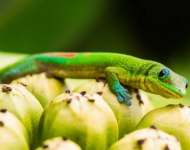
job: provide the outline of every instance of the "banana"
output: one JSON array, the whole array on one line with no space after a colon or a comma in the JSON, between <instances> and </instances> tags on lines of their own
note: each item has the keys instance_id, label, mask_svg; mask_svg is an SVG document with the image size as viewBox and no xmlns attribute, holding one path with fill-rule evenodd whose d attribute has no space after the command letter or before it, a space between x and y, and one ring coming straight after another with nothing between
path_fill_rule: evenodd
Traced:
<instances>
[{"instance_id":1,"label":"banana","mask_svg":"<svg viewBox=\"0 0 190 150\"><path fill-rule=\"evenodd\" d=\"M11 113L6 110L8 109L0 109L0 149L3 150L29 150L29 139L28 134L25 127L24 126L16 116Z\"/></svg>"},{"instance_id":2,"label":"banana","mask_svg":"<svg viewBox=\"0 0 190 150\"><path fill-rule=\"evenodd\" d=\"M48 74L43 73L39 74L28 75L24 77L17 79L11 82L14 83L20 83L24 85L25 85L28 90L29 91L37 98L43 107L43 108L55 97L63 93L64 87L62 82L54 78L48 76Z\"/></svg>"},{"instance_id":3,"label":"banana","mask_svg":"<svg viewBox=\"0 0 190 150\"><path fill-rule=\"evenodd\" d=\"M160 130L159 130L152 126L151 128L147 128L134 131L131 133L125 136L117 142L112 145L109 149L110 150L150 150L181 150L181 148L180 144L178 140L175 136L170 135Z\"/></svg>"},{"instance_id":4,"label":"banana","mask_svg":"<svg viewBox=\"0 0 190 150\"><path fill-rule=\"evenodd\" d=\"M174 135L180 139L180 142L183 150L188 150L190 147L190 141L189 143L190 135L190 109L189 107L182 104L172 104L167 106L159 108L156 109L151 111L146 115L144 117L139 123L136 128L137 129L145 128L146 127L152 125L156 126L159 129L170 134Z\"/></svg>"},{"instance_id":5,"label":"banana","mask_svg":"<svg viewBox=\"0 0 190 150\"><path fill-rule=\"evenodd\" d=\"M43 142L42 146L37 148L37 149L34 150L82 150L79 145L78 145L72 141L66 138L62 137L54 137L56 138L49 139Z\"/></svg>"},{"instance_id":6,"label":"banana","mask_svg":"<svg viewBox=\"0 0 190 150\"><path fill-rule=\"evenodd\" d=\"M106 150L112 144L118 140L118 127L116 119L111 109L98 94L86 94L85 92L77 93L72 93L68 90L66 93L62 94L54 99L45 109L41 119L39 128L40 134L39 141L42 142L47 139L59 136L65 137L75 142L84 150Z\"/></svg>"},{"instance_id":7,"label":"banana","mask_svg":"<svg viewBox=\"0 0 190 150\"><path fill-rule=\"evenodd\" d=\"M34 145L33 144L33 141L38 132L38 126L39 122L43 109L42 107L36 98L21 84L0 84L0 109L5 109L14 114L23 124L25 126L29 136L30 142L30 146Z\"/></svg>"}]
</instances>

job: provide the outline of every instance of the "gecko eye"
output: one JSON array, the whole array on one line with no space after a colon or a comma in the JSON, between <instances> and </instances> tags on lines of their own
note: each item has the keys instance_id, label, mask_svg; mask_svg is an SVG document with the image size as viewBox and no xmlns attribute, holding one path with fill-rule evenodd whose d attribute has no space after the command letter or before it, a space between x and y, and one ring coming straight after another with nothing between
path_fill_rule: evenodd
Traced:
<instances>
[{"instance_id":1,"label":"gecko eye","mask_svg":"<svg viewBox=\"0 0 190 150\"><path fill-rule=\"evenodd\" d=\"M159 76L160 79L164 79L168 77L169 75L169 70L168 69L164 69L160 71Z\"/></svg>"}]
</instances>

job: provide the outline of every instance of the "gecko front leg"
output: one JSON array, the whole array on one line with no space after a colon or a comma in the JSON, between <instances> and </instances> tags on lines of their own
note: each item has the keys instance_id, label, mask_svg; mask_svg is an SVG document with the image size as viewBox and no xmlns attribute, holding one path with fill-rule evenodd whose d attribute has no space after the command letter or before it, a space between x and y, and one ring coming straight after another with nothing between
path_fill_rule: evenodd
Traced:
<instances>
[{"instance_id":1,"label":"gecko front leg","mask_svg":"<svg viewBox=\"0 0 190 150\"><path fill-rule=\"evenodd\" d=\"M116 96L118 100L121 104L123 102L127 103L125 104L129 106L131 105L131 100L130 102L131 96L129 93L129 91L122 86L119 81L118 76L124 74L122 73L126 73L126 70L120 67L107 67L105 70L105 76L109 86L111 90L115 95L116 93Z\"/></svg>"}]
</instances>

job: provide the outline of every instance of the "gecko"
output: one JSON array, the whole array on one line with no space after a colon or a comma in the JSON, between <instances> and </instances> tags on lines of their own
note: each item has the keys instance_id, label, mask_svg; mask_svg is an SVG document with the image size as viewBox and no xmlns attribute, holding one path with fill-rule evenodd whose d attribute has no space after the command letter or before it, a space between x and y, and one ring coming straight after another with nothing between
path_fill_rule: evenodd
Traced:
<instances>
[{"instance_id":1,"label":"gecko","mask_svg":"<svg viewBox=\"0 0 190 150\"><path fill-rule=\"evenodd\" d=\"M124 86L129 86L137 89L141 89L147 92L160 95L167 98L172 98L179 99L184 97L186 93L186 89L188 86L188 80L182 76L176 73L167 67L160 63L155 61L138 58L130 55L122 54L118 53L98 52L86 52L74 53L54 52L52 53L44 53L34 54L23 59L4 68L0 72L0 84L9 84L12 80L26 76L24 75L46 72L56 77L63 78L79 78L77 79L94 78L98 77L101 78L105 78L108 84L111 91L115 94L117 98L120 103L124 103L129 106L131 105L131 96L129 92Z\"/></svg>"}]
</instances>

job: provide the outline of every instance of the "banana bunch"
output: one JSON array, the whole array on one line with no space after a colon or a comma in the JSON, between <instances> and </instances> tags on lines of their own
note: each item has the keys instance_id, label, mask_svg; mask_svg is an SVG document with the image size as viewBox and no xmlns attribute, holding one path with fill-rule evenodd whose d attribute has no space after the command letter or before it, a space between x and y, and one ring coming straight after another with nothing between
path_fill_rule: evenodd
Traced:
<instances>
[{"instance_id":1,"label":"banana bunch","mask_svg":"<svg viewBox=\"0 0 190 150\"><path fill-rule=\"evenodd\" d=\"M104 100L110 107L114 113L118 123L119 131L119 138L121 138L126 134L131 132L134 131L135 127L142 118L146 113L153 109L153 107L148 98L144 93L142 93L136 89L129 87L127 88L132 97L131 102L132 100L132 106L130 106L130 107L123 103L119 103L116 96L110 90L108 85L105 81L101 80L91 80L86 83L80 85L76 87L73 91L75 92L79 92L84 91L88 93L97 93L101 94L101 95Z\"/></svg>"},{"instance_id":2,"label":"banana bunch","mask_svg":"<svg viewBox=\"0 0 190 150\"><path fill-rule=\"evenodd\" d=\"M115 95L110 90L108 85L104 79L78 80L65 79L64 82L42 73L42 74L31 75L15 80L10 84L0 84L0 149L7 150L56 150L64 149L69 150L150 150L186 150L190 148L190 120L190 111L189 107L182 104L168 106L155 109L147 95L141 91L130 87L126 87L131 95L132 106L127 106L123 103L119 103Z\"/></svg>"}]
</instances>

